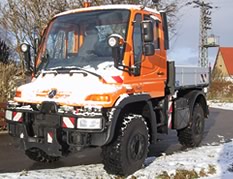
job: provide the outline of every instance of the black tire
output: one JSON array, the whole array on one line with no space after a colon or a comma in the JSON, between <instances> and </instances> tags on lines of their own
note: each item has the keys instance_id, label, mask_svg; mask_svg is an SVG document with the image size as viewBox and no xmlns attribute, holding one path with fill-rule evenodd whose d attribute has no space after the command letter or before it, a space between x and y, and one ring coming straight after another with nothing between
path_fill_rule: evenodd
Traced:
<instances>
[{"instance_id":1,"label":"black tire","mask_svg":"<svg viewBox=\"0 0 233 179\"><path fill-rule=\"evenodd\" d=\"M25 153L30 159L38 162L49 163L51 163L59 160L60 158L61 157L56 157L47 155L45 152L37 148L33 148L26 150Z\"/></svg>"},{"instance_id":2,"label":"black tire","mask_svg":"<svg viewBox=\"0 0 233 179\"><path fill-rule=\"evenodd\" d=\"M198 147L201 142L203 138L204 129L205 125L205 119L204 112L202 107L198 102L194 107L194 109L192 113L192 117L191 122L188 127L185 128L181 130L178 130L178 137L180 144L184 146L185 147Z\"/></svg>"},{"instance_id":3,"label":"black tire","mask_svg":"<svg viewBox=\"0 0 233 179\"><path fill-rule=\"evenodd\" d=\"M143 117L138 115L133 116L129 116L125 117L119 130L117 137L113 142L106 146L102 146L102 153L104 168L109 174L123 175L127 176L133 173L142 167L148 152L149 140L149 136L148 131L147 124Z\"/></svg>"}]
</instances>

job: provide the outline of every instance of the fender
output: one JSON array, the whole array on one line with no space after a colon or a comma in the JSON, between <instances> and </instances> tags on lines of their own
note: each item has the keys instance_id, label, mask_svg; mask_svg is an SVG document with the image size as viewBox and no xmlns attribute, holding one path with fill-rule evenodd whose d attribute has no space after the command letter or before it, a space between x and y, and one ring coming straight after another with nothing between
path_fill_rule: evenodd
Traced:
<instances>
[{"instance_id":1,"label":"fender","mask_svg":"<svg viewBox=\"0 0 233 179\"><path fill-rule=\"evenodd\" d=\"M205 117L207 118L209 114L209 111L206 99L206 97L203 91L198 90L194 90L196 91L193 91L185 95L184 97L188 99L190 108L190 111L193 111L195 103L197 102L201 102L200 103L202 106L204 110Z\"/></svg>"},{"instance_id":2,"label":"fender","mask_svg":"<svg viewBox=\"0 0 233 179\"><path fill-rule=\"evenodd\" d=\"M110 125L108 129L106 141L103 143L107 144L111 142L117 129L117 123L119 119L120 121L120 114L122 111L126 106L127 105L131 104L131 105L136 102L144 102L147 104L143 107L147 107L148 111L149 109L149 114L148 119L151 125L151 138L152 136L151 142L153 145L157 141L156 136L157 138L157 126L156 117L155 113L153 109L152 102L150 101L151 97L150 96L146 94L141 94L143 95L135 95L129 96L121 100L122 99L118 99L118 100L116 103L115 108L112 109L112 114L110 117L111 124Z\"/></svg>"}]
</instances>

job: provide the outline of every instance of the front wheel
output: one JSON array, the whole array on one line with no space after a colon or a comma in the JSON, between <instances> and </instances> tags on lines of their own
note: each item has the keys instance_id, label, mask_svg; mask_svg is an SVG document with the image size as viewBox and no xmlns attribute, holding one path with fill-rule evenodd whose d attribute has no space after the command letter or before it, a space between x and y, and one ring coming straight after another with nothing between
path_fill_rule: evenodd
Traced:
<instances>
[{"instance_id":1,"label":"front wheel","mask_svg":"<svg viewBox=\"0 0 233 179\"><path fill-rule=\"evenodd\" d=\"M61 157L56 157L47 155L45 152L37 148L31 148L27 150L26 149L25 153L30 159L38 162L49 163L51 163L59 160L60 158Z\"/></svg>"},{"instance_id":2,"label":"front wheel","mask_svg":"<svg viewBox=\"0 0 233 179\"><path fill-rule=\"evenodd\" d=\"M118 135L115 141L106 146L102 147L102 153L104 168L108 173L120 175L129 175L141 168L148 153L149 139L147 124L143 117L138 115L133 116L128 116L124 118L120 129L119 130Z\"/></svg>"},{"instance_id":3,"label":"front wheel","mask_svg":"<svg viewBox=\"0 0 233 179\"><path fill-rule=\"evenodd\" d=\"M185 129L178 130L178 137L180 144L181 144L186 147L194 147L198 146L201 142L203 137L205 122L204 118L205 120L204 112L202 107L198 102L194 107L194 109L192 113L192 120L188 127L184 128Z\"/></svg>"}]
</instances>

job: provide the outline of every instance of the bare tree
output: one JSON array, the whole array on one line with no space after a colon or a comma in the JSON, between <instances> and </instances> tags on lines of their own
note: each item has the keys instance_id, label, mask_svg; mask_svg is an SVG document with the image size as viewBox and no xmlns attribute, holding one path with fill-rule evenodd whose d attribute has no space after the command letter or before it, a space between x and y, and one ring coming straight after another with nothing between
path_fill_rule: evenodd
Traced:
<instances>
[{"instance_id":1,"label":"bare tree","mask_svg":"<svg viewBox=\"0 0 233 179\"><path fill-rule=\"evenodd\" d=\"M166 12L168 16L168 22L170 30L171 33L175 33L175 25L176 23L179 19L177 15L177 12L184 6L186 1L184 0L168 0L170 1L165 0L161 0L158 5L156 5L158 9ZM93 0L93 5L98 5L117 4L136 4L153 8L155 8L155 4L150 1L152 0Z\"/></svg>"},{"instance_id":2,"label":"bare tree","mask_svg":"<svg viewBox=\"0 0 233 179\"><path fill-rule=\"evenodd\" d=\"M84 0L35 0L31 1L27 0L5 0L5 3L0 3L0 26L10 33L14 37L13 41L14 43L13 45L15 50L19 55L21 62L22 69L24 68L21 54L19 52L19 47L22 42L26 42L34 48L34 37L41 35L41 33L46 26L48 22L55 14L71 9L82 7ZM178 3L178 0L171 0L168 2L161 1L160 6L163 9L167 11L170 18L169 25L170 23L170 28L174 30L174 24L177 10L179 9L180 3ZM122 0L124 1L116 0L93 0L92 5L117 4L136 4L147 5L153 8L153 4L151 1L137 0Z\"/></svg>"},{"instance_id":3,"label":"bare tree","mask_svg":"<svg viewBox=\"0 0 233 179\"><path fill-rule=\"evenodd\" d=\"M22 42L26 42L34 48L34 36L40 35L43 30L50 19L56 14L72 8L76 8L81 6L80 3L74 0L35 0L31 1L25 0L6 0L6 2L0 5L0 26L10 32L14 39L13 39L16 52L20 55L19 51L19 47ZM22 69L23 67L23 61L21 60ZM21 55L19 59L22 59Z\"/></svg>"}]
</instances>

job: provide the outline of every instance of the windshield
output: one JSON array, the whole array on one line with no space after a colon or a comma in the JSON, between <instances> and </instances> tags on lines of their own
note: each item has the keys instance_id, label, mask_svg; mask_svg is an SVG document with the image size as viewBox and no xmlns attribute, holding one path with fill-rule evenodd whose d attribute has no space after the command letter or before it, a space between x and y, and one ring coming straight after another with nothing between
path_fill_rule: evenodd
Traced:
<instances>
[{"instance_id":1,"label":"windshield","mask_svg":"<svg viewBox=\"0 0 233 179\"><path fill-rule=\"evenodd\" d=\"M98 10L100 11L95 11L71 14L58 17L51 23L47 37L44 42L44 44L40 61L42 61L37 70L47 70L52 69L58 67L70 67L74 66L82 68L88 66L96 68L99 64L104 62L109 61L113 62L112 55L112 49L108 46L107 41L109 35L114 34L120 34L125 40L126 36L129 16L129 10ZM124 48L121 48L121 59L124 52Z\"/></svg>"}]
</instances>

